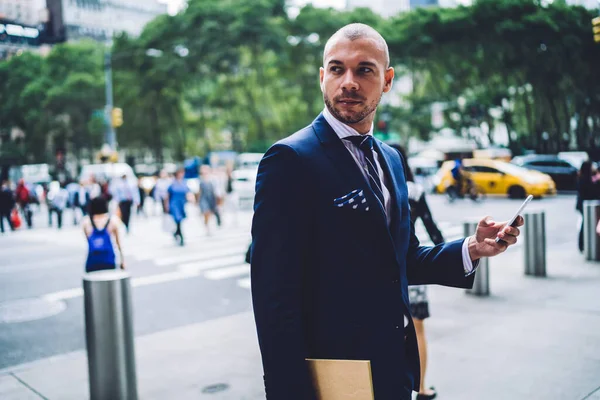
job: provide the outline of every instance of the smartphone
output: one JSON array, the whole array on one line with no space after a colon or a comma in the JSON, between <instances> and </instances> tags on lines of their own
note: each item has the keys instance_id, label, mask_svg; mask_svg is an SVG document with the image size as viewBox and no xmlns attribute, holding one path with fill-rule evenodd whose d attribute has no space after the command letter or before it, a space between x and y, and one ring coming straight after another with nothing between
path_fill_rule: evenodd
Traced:
<instances>
[{"instance_id":1,"label":"smartphone","mask_svg":"<svg viewBox=\"0 0 600 400\"><path fill-rule=\"evenodd\" d=\"M533 198L533 196L529 195L525 200L512 218L511 218L507 224L508 226L512 226L517 218L522 212ZM504 241L498 237L495 240L497 244Z\"/></svg>"}]
</instances>

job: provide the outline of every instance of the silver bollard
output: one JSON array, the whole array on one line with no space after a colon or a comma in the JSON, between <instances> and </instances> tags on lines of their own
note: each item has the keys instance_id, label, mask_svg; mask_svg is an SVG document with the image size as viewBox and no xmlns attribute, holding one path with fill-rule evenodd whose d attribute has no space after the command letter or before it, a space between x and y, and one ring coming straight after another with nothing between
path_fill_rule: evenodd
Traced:
<instances>
[{"instance_id":1,"label":"silver bollard","mask_svg":"<svg viewBox=\"0 0 600 400\"><path fill-rule=\"evenodd\" d=\"M91 400L137 400L137 388L135 362L133 323L131 296L130 291L130 277L127 272L120 270L106 270L84 274L83 280L87 349Z\"/></svg>"},{"instance_id":2,"label":"silver bollard","mask_svg":"<svg viewBox=\"0 0 600 400\"><path fill-rule=\"evenodd\" d=\"M600 261L600 237L595 230L600 219L600 201L595 200L591 201L583 201L583 225L584 247L584 253L587 261Z\"/></svg>"},{"instance_id":3,"label":"silver bollard","mask_svg":"<svg viewBox=\"0 0 600 400\"><path fill-rule=\"evenodd\" d=\"M489 258L481 258L479 264L475 273L474 285L471 289L467 289L466 292L468 294L480 296L489 296L490 292L489 283ZM478 222L478 221L473 222L464 222L464 236L467 237L475 234Z\"/></svg>"},{"instance_id":4,"label":"silver bollard","mask_svg":"<svg viewBox=\"0 0 600 400\"><path fill-rule=\"evenodd\" d=\"M546 277L546 245L545 222L545 213L542 211L534 211L523 214L524 220L524 225L522 229L524 230L524 242L525 274L540 277Z\"/></svg>"}]
</instances>

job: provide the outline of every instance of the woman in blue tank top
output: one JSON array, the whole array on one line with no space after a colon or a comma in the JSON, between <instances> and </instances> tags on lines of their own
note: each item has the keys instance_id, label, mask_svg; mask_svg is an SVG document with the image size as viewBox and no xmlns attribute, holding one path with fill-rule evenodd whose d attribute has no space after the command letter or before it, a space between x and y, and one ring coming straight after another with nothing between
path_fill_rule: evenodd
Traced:
<instances>
[{"instance_id":1,"label":"woman in blue tank top","mask_svg":"<svg viewBox=\"0 0 600 400\"><path fill-rule=\"evenodd\" d=\"M124 270L123 254L121 249L119 233L118 227L119 223L118 217L109 215L108 210L108 204L105 198L101 197L97 197L89 201L89 216L84 219L82 223L84 232L87 238L88 244L88 254L86 264L86 272L91 272L109 269L115 269L117 264L115 250L113 243L113 238L120 255L120 267Z\"/></svg>"}]
</instances>

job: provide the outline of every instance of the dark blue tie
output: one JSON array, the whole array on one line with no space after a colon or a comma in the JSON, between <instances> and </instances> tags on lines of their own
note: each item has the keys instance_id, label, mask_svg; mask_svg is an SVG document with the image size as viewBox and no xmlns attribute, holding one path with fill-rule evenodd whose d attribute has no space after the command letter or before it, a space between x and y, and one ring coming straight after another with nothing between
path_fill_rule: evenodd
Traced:
<instances>
[{"instance_id":1,"label":"dark blue tie","mask_svg":"<svg viewBox=\"0 0 600 400\"><path fill-rule=\"evenodd\" d=\"M382 187L381 186L381 180L376 165L374 157L374 138L370 135L365 135L361 136L351 136L343 138L350 141L364 153L366 164L366 169L369 185L379 201L384 212L386 211Z\"/></svg>"}]
</instances>

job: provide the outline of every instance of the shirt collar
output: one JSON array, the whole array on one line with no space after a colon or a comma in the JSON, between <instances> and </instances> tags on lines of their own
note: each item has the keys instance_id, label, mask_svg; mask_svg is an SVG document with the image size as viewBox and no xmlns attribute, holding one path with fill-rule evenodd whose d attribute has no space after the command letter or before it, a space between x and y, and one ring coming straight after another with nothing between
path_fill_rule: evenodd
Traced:
<instances>
[{"instance_id":1,"label":"shirt collar","mask_svg":"<svg viewBox=\"0 0 600 400\"><path fill-rule=\"evenodd\" d=\"M334 117L329 111L326 106L323 111L323 115L326 120L340 139L343 139L350 136L365 136L361 134L353 128L345 124ZM373 136L373 124L371 124L370 130L365 134Z\"/></svg>"}]
</instances>

